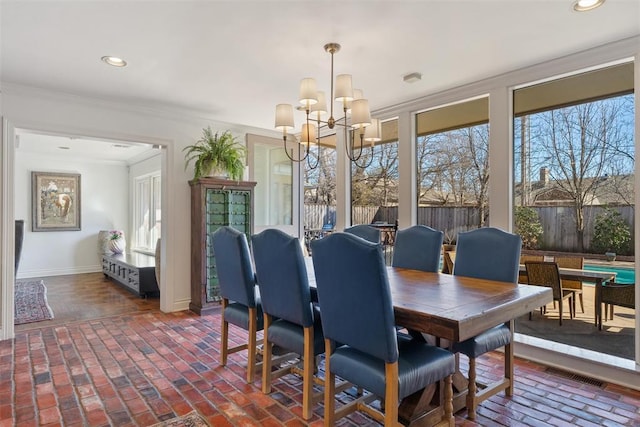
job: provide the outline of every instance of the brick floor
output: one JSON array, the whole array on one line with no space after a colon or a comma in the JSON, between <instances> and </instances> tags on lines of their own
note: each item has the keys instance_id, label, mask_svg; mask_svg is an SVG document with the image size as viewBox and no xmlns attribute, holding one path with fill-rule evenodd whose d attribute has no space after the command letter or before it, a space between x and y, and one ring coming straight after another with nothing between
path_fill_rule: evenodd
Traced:
<instances>
[{"instance_id":1,"label":"brick floor","mask_svg":"<svg viewBox=\"0 0 640 427\"><path fill-rule=\"evenodd\" d=\"M0 341L0 426L145 426L196 410L208 419L212 426L322 426L322 408L317 406L313 417L308 423L301 419L301 390L299 377L287 376L273 383L273 393L267 396L261 393L259 379L251 386L244 381L246 357L244 353L230 354L228 367L219 367L220 318L217 314L201 317L188 312L166 314L156 310L128 315L121 315L17 332L15 340ZM501 393L484 402L479 408L477 423L466 420L464 410L456 415L456 426L526 425L583 426L640 426L640 392L609 384L599 387L548 373L543 366L516 359L516 388L512 399ZM501 354L489 354L479 360L479 375L485 378L495 377L501 368ZM340 422L341 426L376 425L373 421L361 414L354 414ZM232 327L232 334L244 337L244 332Z\"/></svg>"}]
</instances>

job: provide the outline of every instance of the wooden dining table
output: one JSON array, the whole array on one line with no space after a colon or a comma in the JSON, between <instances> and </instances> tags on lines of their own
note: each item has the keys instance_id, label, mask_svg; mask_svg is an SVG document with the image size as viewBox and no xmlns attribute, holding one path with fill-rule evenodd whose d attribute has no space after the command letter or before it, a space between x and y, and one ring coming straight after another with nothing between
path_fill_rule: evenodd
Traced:
<instances>
[{"instance_id":1,"label":"wooden dining table","mask_svg":"<svg viewBox=\"0 0 640 427\"><path fill-rule=\"evenodd\" d=\"M586 282L593 282L595 285L595 325L600 331L602 328L602 318L601 314L602 306L601 302L602 298L602 288L606 282L613 281L615 280L617 273L615 272L601 271L596 271L583 269L559 268L560 278L564 280L572 280ZM526 275L526 268L524 264L520 264L520 273Z\"/></svg>"},{"instance_id":2,"label":"wooden dining table","mask_svg":"<svg viewBox=\"0 0 640 427\"><path fill-rule=\"evenodd\" d=\"M396 324L411 330L435 336L440 340L446 340L450 342L460 342L501 324L508 324L513 334L514 326L514 319L552 301L552 292L550 288L495 281L391 267L387 267L388 276ZM433 405L441 397L432 390L424 390L404 399L399 409L399 415L402 422L407 425L430 425L439 419L440 413ZM454 399L454 412L465 406L466 380L458 368L453 381L455 390ZM507 382L506 393L511 397L513 390L513 349L510 345L505 348L505 377ZM310 257L306 263L311 287L315 287L315 277L312 263Z\"/></svg>"}]
</instances>

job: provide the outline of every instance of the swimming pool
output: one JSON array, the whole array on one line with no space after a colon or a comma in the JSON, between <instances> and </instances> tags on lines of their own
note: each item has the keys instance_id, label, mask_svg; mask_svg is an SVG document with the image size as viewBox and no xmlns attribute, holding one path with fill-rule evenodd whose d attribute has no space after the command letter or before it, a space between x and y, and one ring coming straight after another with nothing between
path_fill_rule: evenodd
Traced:
<instances>
[{"instance_id":1,"label":"swimming pool","mask_svg":"<svg viewBox=\"0 0 640 427\"><path fill-rule=\"evenodd\" d=\"M597 265L585 264L584 269L594 271L602 271L615 272L617 273L616 280L617 283L626 284L635 283L635 271L633 268L629 268L616 266L609 266Z\"/></svg>"}]
</instances>

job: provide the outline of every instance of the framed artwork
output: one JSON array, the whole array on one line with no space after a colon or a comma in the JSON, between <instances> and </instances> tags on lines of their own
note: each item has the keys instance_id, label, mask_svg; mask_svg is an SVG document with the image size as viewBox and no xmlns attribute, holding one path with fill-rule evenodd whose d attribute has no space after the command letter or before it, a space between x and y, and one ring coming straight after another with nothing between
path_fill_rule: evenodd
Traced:
<instances>
[{"instance_id":1,"label":"framed artwork","mask_svg":"<svg viewBox=\"0 0 640 427\"><path fill-rule=\"evenodd\" d=\"M81 230L80 174L39 172L33 171L32 176L32 231L74 231Z\"/></svg>"}]
</instances>

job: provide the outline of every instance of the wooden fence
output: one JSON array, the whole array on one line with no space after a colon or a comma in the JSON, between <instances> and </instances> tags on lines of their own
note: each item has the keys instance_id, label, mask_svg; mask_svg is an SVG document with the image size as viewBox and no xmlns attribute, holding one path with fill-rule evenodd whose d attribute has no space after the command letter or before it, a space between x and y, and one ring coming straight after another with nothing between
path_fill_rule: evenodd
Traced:
<instances>
[{"instance_id":1,"label":"wooden fence","mask_svg":"<svg viewBox=\"0 0 640 427\"><path fill-rule=\"evenodd\" d=\"M540 219L543 229L543 233L540 245L540 249L568 252L579 252L573 208L569 206L552 206L550 207L534 207ZM445 241L455 239L457 233L478 227L478 209L471 207L439 207L419 207L418 212L418 224L423 224L445 232ZM352 209L352 224L364 224L380 221L394 224L398 217L397 207L355 206ZM312 229L317 229L328 223L335 224L335 206L319 205L305 205L305 227ZM587 250L590 246L596 217L604 210L604 206L589 206L584 209L585 221L584 243ZM620 206L613 208L621 213L622 217L629 226L633 240L634 226L634 206Z\"/></svg>"}]
</instances>

